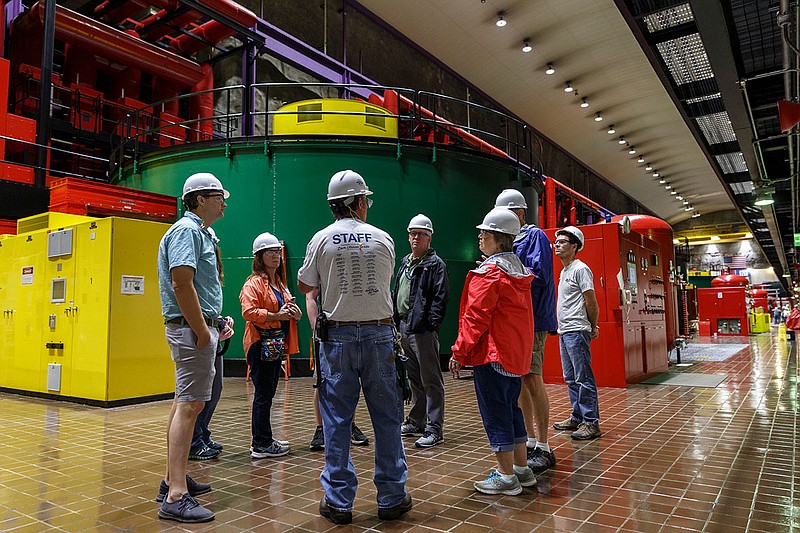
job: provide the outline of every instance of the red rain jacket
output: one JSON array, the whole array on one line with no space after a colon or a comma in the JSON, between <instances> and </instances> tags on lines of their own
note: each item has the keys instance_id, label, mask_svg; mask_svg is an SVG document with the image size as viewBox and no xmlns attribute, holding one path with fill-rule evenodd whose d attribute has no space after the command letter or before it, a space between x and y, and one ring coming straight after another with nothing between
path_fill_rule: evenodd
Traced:
<instances>
[{"instance_id":1,"label":"red rain jacket","mask_svg":"<svg viewBox=\"0 0 800 533\"><path fill-rule=\"evenodd\" d=\"M451 349L455 359L465 366L476 366L493 362L499 362L505 370L515 375L526 375L530 369L534 332L531 293L532 275L512 252L492 256L477 268L468 273L461 299L458 337Z\"/></svg>"}]
</instances>

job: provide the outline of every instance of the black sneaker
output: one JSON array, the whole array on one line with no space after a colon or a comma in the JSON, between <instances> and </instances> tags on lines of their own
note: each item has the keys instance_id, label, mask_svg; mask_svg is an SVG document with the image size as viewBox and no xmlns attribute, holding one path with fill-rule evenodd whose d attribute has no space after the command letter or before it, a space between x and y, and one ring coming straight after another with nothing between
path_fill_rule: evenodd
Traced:
<instances>
[{"instance_id":1,"label":"black sneaker","mask_svg":"<svg viewBox=\"0 0 800 533\"><path fill-rule=\"evenodd\" d=\"M354 424L352 424L351 431L351 444L355 446L365 446L369 444L369 440L367 436Z\"/></svg>"},{"instance_id":2,"label":"black sneaker","mask_svg":"<svg viewBox=\"0 0 800 533\"><path fill-rule=\"evenodd\" d=\"M394 506L387 508L378 508L378 517L382 520L394 520L399 518L404 514L412 509L412 497L407 493L400 503Z\"/></svg>"},{"instance_id":3,"label":"black sneaker","mask_svg":"<svg viewBox=\"0 0 800 533\"><path fill-rule=\"evenodd\" d=\"M215 450L222 451L224 447L223 446L223 445L216 442L211 439L209 439L208 443L205 445L209 448Z\"/></svg>"},{"instance_id":4,"label":"black sneaker","mask_svg":"<svg viewBox=\"0 0 800 533\"><path fill-rule=\"evenodd\" d=\"M214 459L220 455L220 451L211 448L207 446L203 445L202 448L196 449L190 449L188 460L199 461Z\"/></svg>"},{"instance_id":5,"label":"black sneaker","mask_svg":"<svg viewBox=\"0 0 800 533\"><path fill-rule=\"evenodd\" d=\"M352 522L352 511L339 511L329 507L327 499L323 496L319 506L319 514L324 517L329 519L335 524L348 524Z\"/></svg>"},{"instance_id":6,"label":"black sneaker","mask_svg":"<svg viewBox=\"0 0 800 533\"><path fill-rule=\"evenodd\" d=\"M165 500L158 512L159 518L171 520L186 523L196 523L207 522L213 520L215 516L213 512L205 508L191 496L186 492L180 499L174 502L170 503Z\"/></svg>"},{"instance_id":7,"label":"black sneaker","mask_svg":"<svg viewBox=\"0 0 800 533\"><path fill-rule=\"evenodd\" d=\"M188 475L186 477L187 486L189 494L194 497L200 495L210 492L212 489L211 485L206 483L199 483L195 481ZM161 503L164 501L169 490L169 485L162 479L160 484L159 491L155 499L156 502Z\"/></svg>"},{"instance_id":8,"label":"black sneaker","mask_svg":"<svg viewBox=\"0 0 800 533\"><path fill-rule=\"evenodd\" d=\"M324 449L324 435L323 428L321 425L316 428L309 447L310 451L320 451Z\"/></svg>"},{"instance_id":9,"label":"black sneaker","mask_svg":"<svg viewBox=\"0 0 800 533\"><path fill-rule=\"evenodd\" d=\"M556 461L553 450L546 451L540 448L527 449L527 464L534 473L540 473L556 465Z\"/></svg>"}]
</instances>

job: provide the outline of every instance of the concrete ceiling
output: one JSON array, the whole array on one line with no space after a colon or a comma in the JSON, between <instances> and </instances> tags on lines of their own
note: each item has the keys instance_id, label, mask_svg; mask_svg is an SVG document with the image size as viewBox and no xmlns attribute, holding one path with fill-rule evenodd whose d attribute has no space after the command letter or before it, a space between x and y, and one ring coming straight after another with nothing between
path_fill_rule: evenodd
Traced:
<instances>
[{"instance_id":1,"label":"concrete ceiling","mask_svg":"<svg viewBox=\"0 0 800 533\"><path fill-rule=\"evenodd\" d=\"M558 0L427 0L423 2L399 2L395 0L359 0L361 4L391 25L610 182L673 225L692 215L637 160L640 154L701 213L735 209L733 203L613 0L570 1ZM495 25L499 12L504 10L507 26L500 28ZM525 38L530 38L534 51L525 54L521 50ZM618 144L620 135L638 152L629 156L628 147ZM547 63L553 63L556 71L553 75L544 74ZM563 90L568 80L576 90L570 94ZM587 109L579 105L584 96L590 102ZM598 112L604 117L602 123L593 120ZM606 132L612 123L617 132L611 135Z\"/></svg>"}]
</instances>

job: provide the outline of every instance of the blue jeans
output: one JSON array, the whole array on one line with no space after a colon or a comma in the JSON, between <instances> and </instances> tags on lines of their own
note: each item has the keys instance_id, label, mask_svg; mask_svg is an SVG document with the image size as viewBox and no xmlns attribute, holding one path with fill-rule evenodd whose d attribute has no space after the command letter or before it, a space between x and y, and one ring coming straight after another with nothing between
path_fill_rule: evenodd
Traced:
<instances>
[{"instance_id":1,"label":"blue jeans","mask_svg":"<svg viewBox=\"0 0 800 533\"><path fill-rule=\"evenodd\" d=\"M387 508L400 504L404 497L407 467L400 431L403 415L402 390L398 383L394 359L394 340L393 327L389 325L363 325L332 328L328 329L328 340L320 343L320 369L322 381L319 391L319 404L324 430L326 464L319 478L329 506L340 511L352 510L358 484L356 473L350 455L351 424L361 388L370 414L375 440L375 471L373 480L377 489L378 508Z\"/></svg>"},{"instance_id":2,"label":"blue jeans","mask_svg":"<svg viewBox=\"0 0 800 533\"><path fill-rule=\"evenodd\" d=\"M591 366L591 355L590 348L591 334L587 331L576 331L560 334L560 350L564 380L568 387L568 393L573 409L572 418L580 422L595 424L599 422L598 396L595 378Z\"/></svg>"},{"instance_id":3,"label":"blue jeans","mask_svg":"<svg viewBox=\"0 0 800 533\"><path fill-rule=\"evenodd\" d=\"M478 406L486 433L493 452L501 452L514 451L516 443L527 442L527 433L522 412L518 405L518 400L521 389L521 378L505 376L493 369L491 364L484 364L473 367L474 384Z\"/></svg>"},{"instance_id":4,"label":"blue jeans","mask_svg":"<svg viewBox=\"0 0 800 533\"><path fill-rule=\"evenodd\" d=\"M221 396L223 385L222 381L223 375L223 356L217 355L215 361L215 376L212 385L212 390L211 399L206 404L196 420L191 446L192 450L199 451L203 446L207 446L211 440L209 426L210 421Z\"/></svg>"},{"instance_id":5,"label":"blue jeans","mask_svg":"<svg viewBox=\"0 0 800 533\"><path fill-rule=\"evenodd\" d=\"M281 360L265 361L261 360L262 341L258 340L248 349L247 360L250 367L250 377L254 387L251 423L252 438L251 446L260 448L268 448L272 443L274 439L270 420L272 403L278 385L281 368Z\"/></svg>"}]
</instances>

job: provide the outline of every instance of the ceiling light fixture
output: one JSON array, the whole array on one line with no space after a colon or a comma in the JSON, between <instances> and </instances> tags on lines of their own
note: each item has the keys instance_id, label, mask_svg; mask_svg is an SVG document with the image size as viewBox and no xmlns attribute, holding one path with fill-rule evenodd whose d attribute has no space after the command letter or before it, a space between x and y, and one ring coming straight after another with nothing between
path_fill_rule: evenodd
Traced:
<instances>
[{"instance_id":1,"label":"ceiling light fixture","mask_svg":"<svg viewBox=\"0 0 800 533\"><path fill-rule=\"evenodd\" d=\"M663 184L662 185L666 183L666 180L663 178L662 178L659 180L659 184Z\"/></svg>"},{"instance_id":2,"label":"ceiling light fixture","mask_svg":"<svg viewBox=\"0 0 800 533\"><path fill-rule=\"evenodd\" d=\"M686 205L688 205L689 204L688 200L683 200L683 204Z\"/></svg>"},{"instance_id":3,"label":"ceiling light fixture","mask_svg":"<svg viewBox=\"0 0 800 533\"><path fill-rule=\"evenodd\" d=\"M652 175L655 179L656 178L660 177L660 175L657 171L652 174Z\"/></svg>"},{"instance_id":4,"label":"ceiling light fixture","mask_svg":"<svg viewBox=\"0 0 800 533\"><path fill-rule=\"evenodd\" d=\"M642 156L641 154L637 160L638 163L644 163L645 161L643 154Z\"/></svg>"},{"instance_id":5,"label":"ceiling light fixture","mask_svg":"<svg viewBox=\"0 0 800 533\"><path fill-rule=\"evenodd\" d=\"M678 195L676 199L680 201L682 201L684 199L682 195Z\"/></svg>"},{"instance_id":6,"label":"ceiling light fixture","mask_svg":"<svg viewBox=\"0 0 800 533\"><path fill-rule=\"evenodd\" d=\"M666 184L665 187L665 189L669 190L673 188L672 187L670 184Z\"/></svg>"},{"instance_id":7,"label":"ceiling light fixture","mask_svg":"<svg viewBox=\"0 0 800 533\"><path fill-rule=\"evenodd\" d=\"M524 42L522 49L522 52L527 53L531 52L532 51L532 47L529 39L525 39Z\"/></svg>"},{"instance_id":8,"label":"ceiling light fixture","mask_svg":"<svg viewBox=\"0 0 800 533\"><path fill-rule=\"evenodd\" d=\"M692 216L692 218L697 218L701 216L702 215L698 212L695 212Z\"/></svg>"},{"instance_id":9,"label":"ceiling light fixture","mask_svg":"<svg viewBox=\"0 0 800 533\"><path fill-rule=\"evenodd\" d=\"M581 100L580 108L585 108L589 107L589 105L587 99L588 98L583 97Z\"/></svg>"},{"instance_id":10,"label":"ceiling light fixture","mask_svg":"<svg viewBox=\"0 0 800 533\"><path fill-rule=\"evenodd\" d=\"M616 131L613 124L609 125L608 134L612 134L616 133Z\"/></svg>"},{"instance_id":11,"label":"ceiling light fixture","mask_svg":"<svg viewBox=\"0 0 800 533\"><path fill-rule=\"evenodd\" d=\"M630 145L628 152L631 155L637 154L636 153L635 147L631 146Z\"/></svg>"},{"instance_id":12,"label":"ceiling light fixture","mask_svg":"<svg viewBox=\"0 0 800 533\"><path fill-rule=\"evenodd\" d=\"M498 27L502 27L506 26L507 22L505 19L505 13L504 11L500 11L497 15L498 15L498 19L496 22L496 26Z\"/></svg>"},{"instance_id":13,"label":"ceiling light fixture","mask_svg":"<svg viewBox=\"0 0 800 533\"><path fill-rule=\"evenodd\" d=\"M565 86L564 91L568 93L573 92L574 90L574 89L571 85L571 80L565 83Z\"/></svg>"},{"instance_id":14,"label":"ceiling light fixture","mask_svg":"<svg viewBox=\"0 0 800 533\"><path fill-rule=\"evenodd\" d=\"M597 122L599 122L603 120L603 119L602 115L598 112L596 112L594 120Z\"/></svg>"},{"instance_id":15,"label":"ceiling light fixture","mask_svg":"<svg viewBox=\"0 0 800 533\"><path fill-rule=\"evenodd\" d=\"M673 190L669 193L672 195L677 195L677 191L675 190Z\"/></svg>"},{"instance_id":16,"label":"ceiling light fixture","mask_svg":"<svg viewBox=\"0 0 800 533\"><path fill-rule=\"evenodd\" d=\"M652 171L653 169L652 165L649 163L648 162L645 168L646 171Z\"/></svg>"},{"instance_id":17,"label":"ceiling light fixture","mask_svg":"<svg viewBox=\"0 0 800 533\"><path fill-rule=\"evenodd\" d=\"M753 206L762 207L772 205L774 201L773 195L775 191L774 187L760 187L753 190L753 192L756 196L756 199Z\"/></svg>"},{"instance_id":18,"label":"ceiling light fixture","mask_svg":"<svg viewBox=\"0 0 800 533\"><path fill-rule=\"evenodd\" d=\"M620 136L619 141L618 139L618 144L622 145L626 144L626 142L624 136Z\"/></svg>"},{"instance_id":19,"label":"ceiling light fixture","mask_svg":"<svg viewBox=\"0 0 800 533\"><path fill-rule=\"evenodd\" d=\"M555 71L554 67L552 63L548 63L546 68L545 72L547 75L551 75L555 73Z\"/></svg>"}]
</instances>

